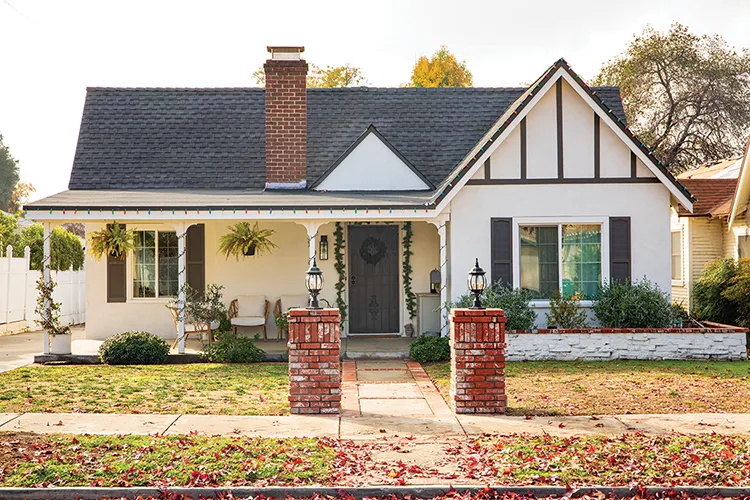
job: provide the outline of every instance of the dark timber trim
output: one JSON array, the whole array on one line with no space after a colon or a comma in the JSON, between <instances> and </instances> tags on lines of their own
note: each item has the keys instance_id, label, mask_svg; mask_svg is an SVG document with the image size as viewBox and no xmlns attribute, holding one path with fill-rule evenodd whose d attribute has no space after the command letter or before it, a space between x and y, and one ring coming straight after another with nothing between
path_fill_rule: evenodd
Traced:
<instances>
[{"instance_id":1,"label":"dark timber trim","mask_svg":"<svg viewBox=\"0 0 750 500\"><path fill-rule=\"evenodd\" d=\"M561 78L556 81L556 105L557 127L557 154L558 178L564 178L564 167L563 144L563 118L562 85L563 80Z\"/></svg>"},{"instance_id":2,"label":"dark timber trim","mask_svg":"<svg viewBox=\"0 0 750 500\"><path fill-rule=\"evenodd\" d=\"M601 160L600 137L600 119L598 115L594 112L594 178L600 178L601 174Z\"/></svg>"},{"instance_id":3,"label":"dark timber trim","mask_svg":"<svg viewBox=\"0 0 750 500\"><path fill-rule=\"evenodd\" d=\"M490 180L491 178L491 158L488 157L485 161L484 166L484 179L486 180Z\"/></svg>"},{"instance_id":4,"label":"dark timber trim","mask_svg":"<svg viewBox=\"0 0 750 500\"><path fill-rule=\"evenodd\" d=\"M489 179L491 180L477 179L469 180L466 185L499 185L548 184L626 184L657 183L661 182L656 178L637 178L625 177L623 178L557 178L535 179Z\"/></svg>"},{"instance_id":5,"label":"dark timber trim","mask_svg":"<svg viewBox=\"0 0 750 500\"><path fill-rule=\"evenodd\" d=\"M630 174L631 178L637 178L637 158L634 152L631 151L630 160Z\"/></svg>"},{"instance_id":6,"label":"dark timber trim","mask_svg":"<svg viewBox=\"0 0 750 500\"><path fill-rule=\"evenodd\" d=\"M526 179L527 175L527 137L526 116L520 121L520 179Z\"/></svg>"}]
</instances>

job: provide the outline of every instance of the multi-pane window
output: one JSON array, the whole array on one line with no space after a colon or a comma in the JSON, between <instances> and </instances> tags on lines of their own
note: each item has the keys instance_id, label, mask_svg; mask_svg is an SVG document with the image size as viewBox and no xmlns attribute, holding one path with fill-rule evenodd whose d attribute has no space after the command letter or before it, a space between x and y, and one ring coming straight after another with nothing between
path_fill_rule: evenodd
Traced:
<instances>
[{"instance_id":1,"label":"multi-pane window","mask_svg":"<svg viewBox=\"0 0 750 500\"><path fill-rule=\"evenodd\" d=\"M537 297L543 299L550 298L554 290L560 290L563 295L568 297L578 293L585 299L591 299L595 297L601 282L601 225L559 224L552 226L520 226L520 251L521 255L520 272L521 287L534 292Z\"/></svg>"},{"instance_id":2,"label":"multi-pane window","mask_svg":"<svg viewBox=\"0 0 750 500\"><path fill-rule=\"evenodd\" d=\"M176 297L178 290L178 266L177 262L178 254L176 232L148 231L135 231L134 269L133 280L133 298Z\"/></svg>"},{"instance_id":3,"label":"multi-pane window","mask_svg":"<svg viewBox=\"0 0 750 500\"><path fill-rule=\"evenodd\" d=\"M682 255L682 235L681 231L671 231L671 254L672 280L682 280L683 276Z\"/></svg>"},{"instance_id":4,"label":"multi-pane window","mask_svg":"<svg viewBox=\"0 0 750 500\"><path fill-rule=\"evenodd\" d=\"M738 258L750 258L750 236L737 236L738 248Z\"/></svg>"}]
</instances>

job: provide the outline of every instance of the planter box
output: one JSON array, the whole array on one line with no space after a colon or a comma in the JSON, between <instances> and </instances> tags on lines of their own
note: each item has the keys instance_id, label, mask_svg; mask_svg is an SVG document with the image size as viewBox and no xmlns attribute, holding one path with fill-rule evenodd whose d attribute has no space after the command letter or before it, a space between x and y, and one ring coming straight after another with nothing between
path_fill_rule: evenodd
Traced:
<instances>
[{"instance_id":1,"label":"planter box","mask_svg":"<svg viewBox=\"0 0 750 500\"><path fill-rule=\"evenodd\" d=\"M71 345L72 337L71 333L66 335L50 335L50 350L51 354L60 355L66 355L71 354Z\"/></svg>"}]
</instances>

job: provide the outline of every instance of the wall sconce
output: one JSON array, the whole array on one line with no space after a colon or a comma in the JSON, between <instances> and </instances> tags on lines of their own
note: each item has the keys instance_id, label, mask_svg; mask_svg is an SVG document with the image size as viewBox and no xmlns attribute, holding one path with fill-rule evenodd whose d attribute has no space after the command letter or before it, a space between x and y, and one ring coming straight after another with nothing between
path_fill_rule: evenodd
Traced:
<instances>
[{"instance_id":1,"label":"wall sconce","mask_svg":"<svg viewBox=\"0 0 750 500\"><path fill-rule=\"evenodd\" d=\"M439 293L441 286L441 274L439 269L435 269L430 272L430 289L431 293Z\"/></svg>"},{"instance_id":2,"label":"wall sconce","mask_svg":"<svg viewBox=\"0 0 750 500\"><path fill-rule=\"evenodd\" d=\"M328 260L329 252L328 238L327 235L321 235L319 243L319 250L318 254L319 256L319 260L323 261L324 260Z\"/></svg>"}]
</instances>

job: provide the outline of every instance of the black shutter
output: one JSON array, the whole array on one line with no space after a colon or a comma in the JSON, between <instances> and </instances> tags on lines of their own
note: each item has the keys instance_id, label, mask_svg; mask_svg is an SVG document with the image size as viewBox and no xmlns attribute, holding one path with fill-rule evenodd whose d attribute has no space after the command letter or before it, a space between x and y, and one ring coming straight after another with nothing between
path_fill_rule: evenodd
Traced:
<instances>
[{"instance_id":1,"label":"black shutter","mask_svg":"<svg viewBox=\"0 0 750 500\"><path fill-rule=\"evenodd\" d=\"M203 295L205 288L205 229L203 224L197 224L189 227L187 231L186 248L186 281L189 286L201 296Z\"/></svg>"},{"instance_id":2,"label":"black shutter","mask_svg":"<svg viewBox=\"0 0 750 500\"><path fill-rule=\"evenodd\" d=\"M108 254L107 259L107 303L122 303L126 302L126 284L127 278L126 274L127 266L127 255L123 255L122 258L114 257Z\"/></svg>"},{"instance_id":3,"label":"black shutter","mask_svg":"<svg viewBox=\"0 0 750 500\"><path fill-rule=\"evenodd\" d=\"M631 222L630 217L610 217L609 229L610 235L610 281L630 282L631 278Z\"/></svg>"},{"instance_id":4,"label":"black shutter","mask_svg":"<svg viewBox=\"0 0 750 500\"><path fill-rule=\"evenodd\" d=\"M499 281L504 285L511 287L513 286L512 231L512 218L492 218L491 223L491 279L493 283Z\"/></svg>"}]
</instances>

